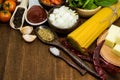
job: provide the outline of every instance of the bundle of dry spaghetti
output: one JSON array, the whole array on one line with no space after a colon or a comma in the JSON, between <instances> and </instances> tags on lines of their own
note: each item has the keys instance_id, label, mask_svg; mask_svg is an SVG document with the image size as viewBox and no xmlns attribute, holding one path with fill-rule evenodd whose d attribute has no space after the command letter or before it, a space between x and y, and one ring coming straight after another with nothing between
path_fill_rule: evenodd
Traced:
<instances>
[{"instance_id":1,"label":"bundle of dry spaghetti","mask_svg":"<svg viewBox=\"0 0 120 80\"><path fill-rule=\"evenodd\" d=\"M81 25L75 30L69 34L68 35L67 37L70 42L71 42L73 46L80 50L82 48L80 47L88 48L96 39L101 33L105 30L115 21L120 17L120 0L119 0L117 4L114 5L109 7L105 7L103 8L89 19Z\"/></svg>"}]
</instances>

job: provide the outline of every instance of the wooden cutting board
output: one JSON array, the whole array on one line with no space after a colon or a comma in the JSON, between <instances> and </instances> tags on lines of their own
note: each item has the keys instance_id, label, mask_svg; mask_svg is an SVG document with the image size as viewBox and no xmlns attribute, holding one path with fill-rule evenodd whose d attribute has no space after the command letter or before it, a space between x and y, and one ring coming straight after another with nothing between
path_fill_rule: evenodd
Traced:
<instances>
[{"instance_id":1,"label":"wooden cutting board","mask_svg":"<svg viewBox=\"0 0 120 80\"><path fill-rule=\"evenodd\" d=\"M120 57L116 55L116 54L112 52L112 49L108 46L104 44L101 49L100 54L106 61L112 64L120 67ZM103 40L104 40L107 34L107 31L106 31L104 32L103 33L99 38L98 37L97 44Z\"/></svg>"}]
</instances>

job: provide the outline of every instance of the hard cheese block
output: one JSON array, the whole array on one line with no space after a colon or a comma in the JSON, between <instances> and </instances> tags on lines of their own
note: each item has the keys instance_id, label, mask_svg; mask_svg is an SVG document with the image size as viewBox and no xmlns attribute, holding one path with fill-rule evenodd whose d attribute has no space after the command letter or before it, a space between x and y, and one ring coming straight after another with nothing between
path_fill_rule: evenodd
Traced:
<instances>
[{"instance_id":1,"label":"hard cheese block","mask_svg":"<svg viewBox=\"0 0 120 80\"><path fill-rule=\"evenodd\" d=\"M120 14L120 8L119 10L120 6L120 2L118 2L118 3L110 7L105 7L103 8L89 19L81 25L75 30L69 34L68 35L67 37L68 39L76 49L81 50L81 47L88 48L97 38L104 30L108 28L111 24L112 23L119 18Z\"/></svg>"},{"instance_id":2,"label":"hard cheese block","mask_svg":"<svg viewBox=\"0 0 120 80\"><path fill-rule=\"evenodd\" d=\"M113 48L116 43L116 39L118 42L117 38L118 40L117 36L119 35L120 31L120 27L119 27L115 25L111 25L111 26L108 31L108 33L105 39L105 44L112 48Z\"/></svg>"},{"instance_id":3,"label":"hard cheese block","mask_svg":"<svg viewBox=\"0 0 120 80\"><path fill-rule=\"evenodd\" d=\"M120 44L116 44L113 48L112 50L113 52L114 53L119 56L120 56Z\"/></svg>"},{"instance_id":4,"label":"hard cheese block","mask_svg":"<svg viewBox=\"0 0 120 80\"><path fill-rule=\"evenodd\" d=\"M109 46L112 50L112 52L119 56L120 56L120 41L119 43L120 39L120 35L119 37L120 33L120 27L119 26L111 25L111 26L108 30L107 36L105 38L105 45Z\"/></svg>"},{"instance_id":5,"label":"hard cheese block","mask_svg":"<svg viewBox=\"0 0 120 80\"><path fill-rule=\"evenodd\" d=\"M100 54L102 57L103 58L108 62L112 64L120 67L120 56L119 56L112 52L112 48L111 48L108 46L104 44L103 45L100 51ZM99 38L97 40L97 46L101 41L105 40L105 38L107 35L108 30L104 32L103 31L103 35L102 33L100 37L99 35Z\"/></svg>"}]
</instances>

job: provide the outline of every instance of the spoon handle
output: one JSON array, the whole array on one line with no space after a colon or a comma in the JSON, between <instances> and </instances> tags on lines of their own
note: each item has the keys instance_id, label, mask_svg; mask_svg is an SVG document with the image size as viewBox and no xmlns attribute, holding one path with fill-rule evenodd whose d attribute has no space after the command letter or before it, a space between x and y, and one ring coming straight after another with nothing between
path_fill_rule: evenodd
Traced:
<instances>
[{"instance_id":1,"label":"spoon handle","mask_svg":"<svg viewBox=\"0 0 120 80\"><path fill-rule=\"evenodd\" d=\"M83 69L82 68L77 66L77 65L72 62L71 62L62 56L57 56L60 58L64 61L70 66L77 70L81 75L85 75L87 71Z\"/></svg>"},{"instance_id":2,"label":"spoon handle","mask_svg":"<svg viewBox=\"0 0 120 80\"><path fill-rule=\"evenodd\" d=\"M38 0L29 0L29 8L33 6L33 5L37 5L41 6Z\"/></svg>"},{"instance_id":3,"label":"spoon handle","mask_svg":"<svg viewBox=\"0 0 120 80\"><path fill-rule=\"evenodd\" d=\"M19 6L21 6L27 8L28 0L22 0Z\"/></svg>"},{"instance_id":4,"label":"spoon handle","mask_svg":"<svg viewBox=\"0 0 120 80\"><path fill-rule=\"evenodd\" d=\"M86 70L91 74L98 78L100 78L100 76L93 70L85 64L83 60L78 57L74 54L72 53L64 47L61 43L57 42L56 45L57 46L66 52L73 60L74 61L80 66Z\"/></svg>"}]
</instances>

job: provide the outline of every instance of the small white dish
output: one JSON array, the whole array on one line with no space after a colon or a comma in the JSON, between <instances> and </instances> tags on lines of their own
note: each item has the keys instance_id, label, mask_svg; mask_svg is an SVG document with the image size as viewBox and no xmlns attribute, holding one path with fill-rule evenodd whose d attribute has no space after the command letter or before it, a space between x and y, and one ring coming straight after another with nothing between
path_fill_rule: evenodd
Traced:
<instances>
[{"instance_id":1,"label":"small white dish","mask_svg":"<svg viewBox=\"0 0 120 80\"><path fill-rule=\"evenodd\" d=\"M29 6L25 15L25 19L27 23L33 26L41 25L42 24L46 22L47 21L47 17L46 15L46 19L40 22L36 23L30 22L27 17L27 14L30 9L34 6L39 6L41 9L42 7L38 1L39 0L36 0L32 1L34 0L29 0ZM45 9L46 14L47 16L47 11Z\"/></svg>"},{"instance_id":2,"label":"small white dish","mask_svg":"<svg viewBox=\"0 0 120 80\"><path fill-rule=\"evenodd\" d=\"M86 9L76 8L78 12L81 17L90 17L96 13L101 9L101 6L98 7L94 9L88 10Z\"/></svg>"},{"instance_id":3,"label":"small white dish","mask_svg":"<svg viewBox=\"0 0 120 80\"><path fill-rule=\"evenodd\" d=\"M21 29L19 28L23 27L24 20L24 16L26 12L28 3L28 0L22 0L20 4L20 5L17 6L10 20L10 23L9 23L12 28L15 29ZM19 12L17 11L21 9L25 9L24 10L21 14L20 10ZM16 16L17 14L17 18ZM21 19L21 20L20 21L20 19Z\"/></svg>"}]
</instances>

